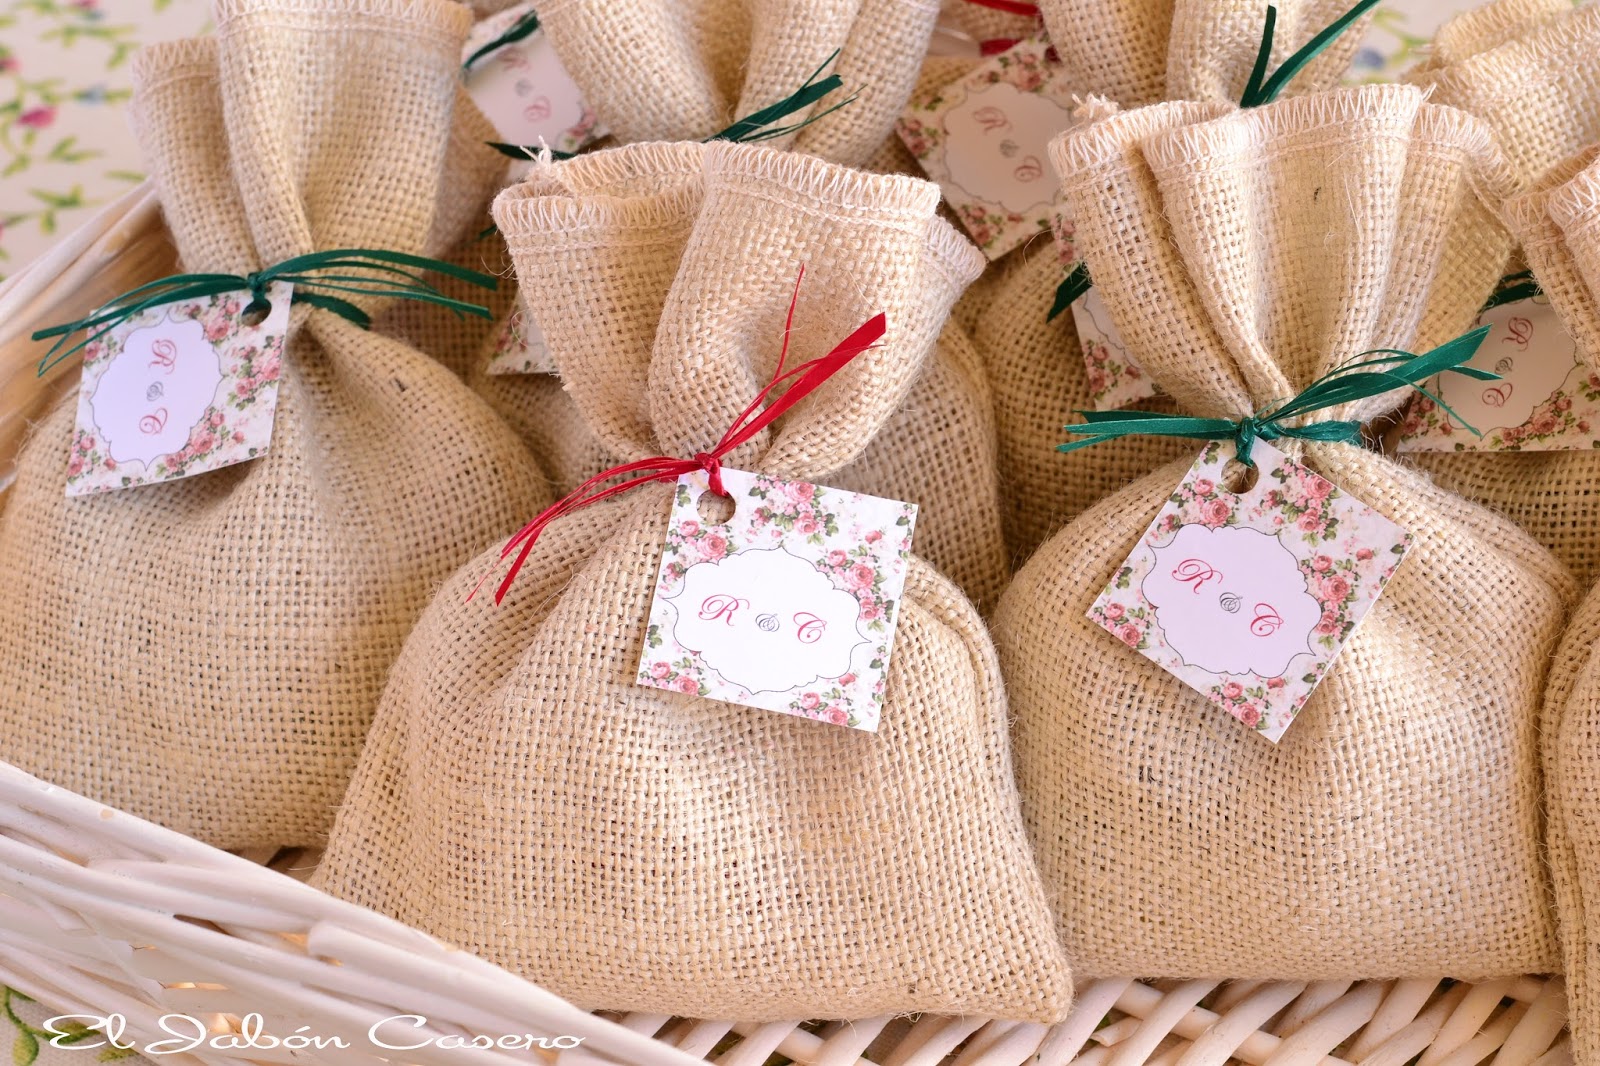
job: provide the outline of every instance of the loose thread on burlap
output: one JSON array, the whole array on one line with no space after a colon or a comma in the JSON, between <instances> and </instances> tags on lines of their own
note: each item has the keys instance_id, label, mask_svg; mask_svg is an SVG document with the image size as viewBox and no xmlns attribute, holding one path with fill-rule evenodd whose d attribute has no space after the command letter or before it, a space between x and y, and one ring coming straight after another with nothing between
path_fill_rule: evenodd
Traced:
<instances>
[{"instance_id":1,"label":"loose thread on burlap","mask_svg":"<svg viewBox=\"0 0 1600 1066\"><path fill-rule=\"evenodd\" d=\"M266 292L274 281L293 285L292 302L330 311L366 330L371 326L370 316L355 304L333 293L341 293L415 300L443 306L459 314L491 318L488 308L448 296L426 280L421 271L434 271L491 291L499 284L495 277L431 258L392 251L368 249L340 249L299 255L250 274L202 273L173 275L142 285L109 301L87 317L34 332L32 340L57 339L37 365L40 376L130 319L153 307L240 291L250 292L251 300L241 314L264 314L271 306ZM67 348L69 339L82 330L86 336Z\"/></svg>"},{"instance_id":2,"label":"loose thread on burlap","mask_svg":"<svg viewBox=\"0 0 1600 1066\"><path fill-rule=\"evenodd\" d=\"M859 99L861 88L823 111L787 125L775 125L790 116L806 109L843 86L842 77L836 73L821 78L822 73L839 57L841 51L836 49L808 78L802 86L784 99L736 120L727 127L703 139L702 144L715 141L756 142L788 135L824 118ZM489 141L491 147L505 155L518 160L539 159L548 151L550 159L571 159L576 153L558 151L543 145L517 145Z\"/></svg>"},{"instance_id":3,"label":"loose thread on burlap","mask_svg":"<svg viewBox=\"0 0 1600 1066\"><path fill-rule=\"evenodd\" d=\"M1240 100L1240 108L1258 107L1274 101L1295 76L1370 10L1378 5L1381 0L1361 0L1327 26L1291 55L1268 77L1267 70L1274 42L1277 10L1274 5L1268 5L1256 60ZM1052 321L1092 286L1085 263L1080 263L1058 288L1046 321Z\"/></svg>"},{"instance_id":4,"label":"loose thread on burlap","mask_svg":"<svg viewBox=\"0 0 1600 1066\"><path fill-rule=\"evenodd\" d=\"M540 29L540 23L536 12L531 10L514 22L501 34L469 55L462 65L463 71L469 71L477 61L499 49L527 38Z\"/></svg>"},{"instance_id":5,"label":"loose thread on burlap","mask_svg":"<svg viewBox=\"0 0 1600 1066\"><path fill-rule=\"evenodd\" d=\"M1348 420L1329 420L1294 426L1289 421L1312 412L1379 395L1400 388L1410 388L1428 397L1471 433L1482 435L1420 383L1447 371L1484 381L1499 380L1501 375L1466 365L1490 330L1485 325L1448 342L1423 355L1381 347L1360 354L1383 356L1342 366L1317 379L1297 396L1275 407L1266 408L1242 419L1207 418L1135 410L1077 411L1087 421L1062 428L1087 439L1057 445L1057 451L1070 452L1127 436L1148 435L1208 440L1233 440L1238 461L1253 467L1251 455L1255 441L1285 439L1361 444L1362 423Z\"/></svg>"},{"instance_id":6,"label":"loose thread on burlap","mask_svg":"<svg viewBox=\"0 0 1600 1066\"><path fill-rule=\"evenodd\" d=\"M1498 283L1494 294L1485 302L1479 313L1486 312L1496 307L1537 297L1543 295L1543 291L1529 269L1502 277Z\"/></svg>"},{"instance_id":7,"label":"loose thread on burlap","mask_svg":"<svg viewBox=\"0 0 1600 1066\"><path fill-rule=\"evenodd\" d=\"M544 529L552 522L569 513L651 482L676 481L680 476L702 469L708 474L709 490L718 496L729 497L721 477L721 461L727 454L747 442L859 355L873 348L887 330L887 318L882 312L867 321L827 354L785 371L800 286L805 272L801 267L785 322L782 344L772 380L753 399L714 446L687 459L664 456L656 456L621 465L596 474L540 514L510 539L499 554L502 560L516 551L516 557L497 589L495 603L501 603ZM792 381L790 387L769 406L762 407L779 386ZM625 482L602 488L605 482L622 475L636 475ZM487 579L487 574L467 597L470 602Z\"/></svg>"}]
</instances>

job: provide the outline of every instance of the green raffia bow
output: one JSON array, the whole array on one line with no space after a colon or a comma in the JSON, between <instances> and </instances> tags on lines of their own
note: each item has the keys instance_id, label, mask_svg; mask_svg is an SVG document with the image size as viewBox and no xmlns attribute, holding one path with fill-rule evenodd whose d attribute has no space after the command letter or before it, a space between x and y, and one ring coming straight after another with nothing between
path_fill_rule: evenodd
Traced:
<instances>
[{"instance_id":1,"label":"green raffia bow","mask_svg":"<svg viewBox=\"0 0 1600 1066\"><path fill-rule=\"evenodd\" d=\"M1482 436L1442 401L1418 384L1446 371L1481 380L1500 380L1500 375L1465 365L1474 355L1490 329L1484 325L1421 356L1395 349L1374 349L1361 355L1386 354L1381 358L1345 365L1324 375L1291 400L1236 421L1132 410L1077 412L1087 421L1064 427L1065 431L1087 438L1056 446L1058 451L1069 452L1131 435L1150 435L1207 440L1234 440L1238 461L1253 467L1251 454L1255 440L1273 441L1282 438L1360 444L1362 423L1346 420L1331 420L1300 426L1286 424L1299 416L1407 387L1426 395L1475 435Z\"/></svg>"},{"instance_id":2,"label":"green raffia bow","mask_svg":"<svg viewBox=\"0 0 1600 1066\"><path fill-rule=\"evenodd\" d=\"M524 39L538 31L540 24L537 13L531 10L514 22L501 34L469 55L462 65L463 71L469 71L477 61L500 48Z\"/></svg>"},{"instance_id":3,"label":"green raffia bow","mask_svg":"<svg viewBox=\"0 0 1600 1066\"><path fill-rule=\"evenodd\" d=\"M1321 31L1288 58L1268 77L1266 68L1272 51L1277 13L1276 7L1269 4L1256 60L1240 102L1241 109L1257 107L1274 101L1297 74L1365 14L1379 4L1380 0L1362 0ZM1052 321L1092 286L1085 266L1081 262L1058 288L1046 321Z\"/></svg>"},{"instance_id":4,"label":"green raffia bow","mask_svg":"<svg viewBox=\"0 0 1600 1066\"><path fill-rule=\"evenodd\" d=\"M715 141L756 142L788 135L841 109L859 98L859 91L819 113L787 125L774 125L784 119L811 106L844 85L838 73L816 80L838 57L841 51L835 50L808 78L800 89L776 103L738 119L726 128L703 139L703 144ZM490 146L505 155L518 160L537 158L541 152L549 150L553 159L570 159L575 153L557 151L540 146L521 146L490 141Z\"/></svg>"},{"instance_id":5,"label":"green raffia bow","mask_svg":"<svg viewBox=\"0 0 1600 1066\"><path fill-rule=\"evenodd\" d=\"M1540 296L1543 291L1531 271L1527 270L1501 277L1495 292L1481 308L1481 313L1503 305Z\"/></svg>"},{"instance_id":6,"label":"green raffia bow","mask_svg":"<svg viewBox=\"0 0 1600 1066\"><path fill-rule=\"evenodd\" d=\"M370 315L334 292L418 300L487 319L493 317L486 307L448 297L424 278L420 271L434 271L491 291L499 284L495 277L434 259L392 251L361 249L341 249L300 255L248 275L218 273L174 275L154 281L116 297L83 319L36 331L33 340L57 339L38 365L40 376L126 321L152 307L245 290L252 298L241 314L263 313L271 307L266 291L274 281L294 285L292 301L332 312L365 329L371 327ZM69 339L82 330L87 335L67 348Z\"/></svg>"}]
</instances>

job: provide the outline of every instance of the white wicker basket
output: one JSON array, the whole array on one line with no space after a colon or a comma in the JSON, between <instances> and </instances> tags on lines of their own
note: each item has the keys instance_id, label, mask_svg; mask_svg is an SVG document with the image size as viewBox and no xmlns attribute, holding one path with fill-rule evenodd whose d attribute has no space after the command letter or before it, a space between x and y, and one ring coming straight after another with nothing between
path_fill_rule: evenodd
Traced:
<instances>
[{"instance_id":1,"label":"white wicker basket","mask_svg":"<svg viewBox=\"0 0 1600 1066\"><path fill-rule=\"evenodd\" d=\"M266 1033L343 1039L348 1047L195 1051L161 1058L183 1064L395 1062L445 1066L545 1062L668 1065L708 1060L728 1066L1022 1066L1179 1066L1343 1064L1449 1066L1571 1063L1560 979L1529 977L1474 984L1442 980L1380 982L1096 981L1081 987L1072 1017L1056 1026L939 1017L758 1024L590 1014L509 973L382 916L328 897L295 879L315 865L315 856L301 851L235 857L0 765L0 981L63 1013L122 1014L134 1044L166 1038L157 1021L166 1013L200 1018L218 1034L238 1033L247 1015L261 1015ZM28 421L76 381L70 368L38 380L32 330L77 316L110 296L172 271L172 253L152 192L142 187L111 206L47 257L0 286L0 485L7 481ZM579 1046L565 1050L449 1048L447 1039L524 1035ZM373 1024L402 1014L426 1018L424 1028L399 1030L417 1050L386 1050L366 1038Z\"/></svg>"}]
</instances>

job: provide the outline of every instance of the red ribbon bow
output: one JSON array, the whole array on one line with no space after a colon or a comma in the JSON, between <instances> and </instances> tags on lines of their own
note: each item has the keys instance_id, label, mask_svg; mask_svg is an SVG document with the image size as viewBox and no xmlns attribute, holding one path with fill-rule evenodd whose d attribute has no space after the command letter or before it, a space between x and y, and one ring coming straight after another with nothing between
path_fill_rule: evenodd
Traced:
<instances>
[{"instance_id":1,"label":"red ribbon bow","mask_svg":"<svg viewBox=\"0 0 1600 1066\"><path fill-rule=\"evenodd\" d=\"M1038 4L1019 0L966 0L975 5L1014 15L1042 20L1042 14ZM1008 51L1019 43L1021 39L1011 38L993 38L978 42L981 56L988 57L998 55ZM1048 59L1055 60L1052 47Z\"/></svg>"},{"instance_id":2,"label":"red ribbon bow","mask_svg":"<svg viewBox=\"0 0 1600 1066\"><path fill-rule=\"evenodd\" d=\"M673 480L699 469L708 472L710 490L720 496L728 496L721 478L721 459L760 432L861 353L873 347L887 330L886 316L881 313L868 320L828 354L785 371L793 319L804 270L802 266L787 315L782 347L773 378L744 410L712 449L698 453L691 459L656 456L621 465L596 474L523 527L501 550L502 560L516 550L517 556L498 588L495 599L500 604L543 530L559 517L650 482ZM762 405L777 387L793 378L795 384L763 411ZM640 475L607 488L596 488L617 475L634 474Z\"/></svg>"}]
</instances>

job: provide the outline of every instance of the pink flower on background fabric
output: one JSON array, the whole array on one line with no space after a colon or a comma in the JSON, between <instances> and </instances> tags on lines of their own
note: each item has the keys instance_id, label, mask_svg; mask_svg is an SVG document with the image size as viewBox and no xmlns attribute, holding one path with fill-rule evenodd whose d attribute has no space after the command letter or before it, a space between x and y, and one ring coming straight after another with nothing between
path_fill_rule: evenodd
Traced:
<instances>
[{"instance_id":1,"label":"pink flower on background fabric","mask_svg":"<svg viewBox=\"0 0 1600 1066\"><path fill-rule=\"evenodd\" d=\"M841 550L833 550L828 553L827 561L830 566L837 567L845 566L849 560L847 553Z\"/></svg>"},{"instance_id":2,"label":"pink flower on background fabric","mask_svg":"<svg viewBox=\"0 0 1600 1066\"><path fill-rule=\"evenodd\" d=\"M1109 620L1116 621L1120 620L1125 616L1126 610L1125 606L1119 602L1109 602L1103 611Z\"/></svg>"},{"instance_id":3,"label":"pink flower on background fabric","mask_svg":"<svg viewBox=\"0 0 1600 1066\"><path fill-rule=\"evenodd\" d=\"M1322 528L1322 517L1317 511L1308 511L1301 515L1296 524L1301 531L1308 532L1320 532Z\"/></svg>"},{"instance_id":4,"label":"pink flower on background fabric","mask_svg":"<svg viewBox=\"0 0 1600 1066\"><path fill-rule=\"evenodd\" d=\"M825 718L829 723L839 725L844 725L848 723L848 718L845 712L839 707L835 705L829 707L825 713Z\"/></svg>"},{"instance_id":5,"label":"pink flower on background fabric","mask_svg":"<svg viewBox=\"0 0 1600 1066\"><path fill-rule=\"evenodd\" d=\"M1218 499L1212 499L1204 502L1201 507L1200 512L1202 522L1209 527L1217 527L1225 525L1231 515L1231 509L1225 501Z\"/></svg>"},{"instance_id":6,"label":"pink flower on background fabric","mask_svg":"<svg viewBox=\"0 0 1600 1066\"><path fill-rule=\"evenodd\" d=\"M1325 614L1321 618L1316 627L1316 632L1321 635L1332 635L1338 632L1339 624L1337 616L1333 614Z\"/></svg>"},{"instance_id":7,"label":"pink flower on background fabric","mask_svg":"<svg viewBox=\"0 0 1600 1066\"><path fill-rule=\"evenodd\" d=\"M1374 556L1374 551L1370 548L1363 547L1358 549L1355 554L1355 559L1359 561L1370 561Z\"/></svg>"},{"instance_id":8,"label":"pink flower on background fabric","mask_svg":"<svg viewBox=\"0 0 1600 1066\"><path fill-rule=\"evenodd\" d=\"M682 534L687 537L691 537L695 536L699 533L700 529L699 523L694 520L685 520L679 524L679 528Z\"/></svg>"},{"instance_id":9,"label":"pink flower on background fabric","mask_svg":"<svg viewBox=\"0 0 1600 1066\"><path fill-rule=\"evenodd\" d=\"M817 692L807 692L802 695L799 702L802 709L809 711L817 709L821 704L821 698Z\"/></svg>"},{"instance_id":10,"label":"pink flower on background fabric","mask_svg":"<svg viewBox=\"0 0 1600 1066\"><path fill-rule=\"evenodd\" d=\"M724 536L717 534L710 534L705 537L702 543L706 558L713 560L722 558L726 553L727 541Z\"/></svg>"},{"instance_id":11,"label":"pink flower on background fabric","mask_svg":"<svg viewBox=\"0 0 1600 1066\"><path fill-rule=\"evenodd\" d=\"M1307 490L1310 497L1318 500L1325 499L1332 494L1333 488L1332 483L1320 477L1312 477L1307 479Z\"/></svg>"},{"instance_id":12,"label":"pink flower on background fabric","mask_svg":"<svg viewBox=\"0 0 1600 1066\"><path fill-rule=\"evenodd\" d=\"M1238 716L1240 720L1245 726L1253 728L1258 725L1262 717L1260 709L1253 704L1246 704L1239 709Z\"/></svg>"},{"instance_id":13,"label":"pink flower on background fabric","mask_svg":"<svg viewBox=\"0 0 1600 1066\"><path fill-rule=\"evenodd\" d=\"M857 675L852 672L850 672L841 676L838 680L841 687L847 687L855 683L857 679Z\"/></svg>"},{"instance_id":14,"label":"pink flower on background fabric","mask_svg":"<svg viewBox=\"0 0 1600 1066\"><path fill-rule=\"evenodd\" d=\"M1350 582L1346 577L1339 575L1334 575L1325 579L1322 584L1323 599L1327 604L1342 604L1350 592Z\"/></svg>"},{"instance_id":15,"label":"pink flower on background fabric","mask_svg":"<svg viewBox=\"0 0 1600 1066\"><path fill-rule=\"evenodd\" d=\"M696 679L688 675L683 675L678 678L676 682L676 687L681 693L692 695L697 695L699 691L699 685Z\"/></svg>"},{"instance_id":16,"label":"pink flower on background fabric","mask_svg":"<svg viewBox=\"0 0 1600 1066\"><path fill-rule=\"evenodd\" d=\"M795 519L795 532L804 535L809 535L818 532L821 527L815 517L809 514L803 514Z\"/></svg>"},{"instance_id":17,"label":"pink flower on background fabric","mask_svg":"<svg viewBox=\"0 0 1600 1066\"><path fill-rule=\"evenodd\" d=\"M1280 689L1284 688L1286 683L1284 678L1282 676L1271 678L1266 681L1268 689Z\"/></svg>"},{"instance_id":18,"label":"pink flower on background fabric","mask_svg":"<svg viewBox=\"0 0 1600 1066\"><path fill-rule=\"evenodd\" d=\"M657 661L650 666L650 676L654 679L659 680L663 680L669 677L671 673L671 667L666 661Z\"/></svg>"},{"instance_id":19,"label":"pink flower on background fabric","mask_svg":"<svg viewBox=\"0 0 1600 1066\"><path fill-rule=\"evenodd\" d=\"M852 589L862 589L872 587L876 574L872 567L864 563L858 563L847 572L845 579L848 586Z\"/></svg>"},{"instance_id":20,"label":"pink flower on background fabric","mask_svg":"<svg viewBox=\"0 0 1600 1066\"><path fill-rule=\"evenodd\" d=\"M16 120L17 125L34 129L43 129L53 124L57 114L57 108L53 106L41 105L23 110Z\"/></svg>"},{"instance_id":21,"label":"pink flower on background fabric","mask_svg":"<svg viewBox=\"0 0 1600 1066\"><path fill-rule=\"evenodd\" d=\"M1332 559L1326 555L1317 555L1312 562L1312 566L1315 571L1322 572L1326 572L1332 568Z\"/></svg>"},{"instance_id":22,"label":"pink flower on background fabric","mask_svg":"<svg viewBox=\"0 0 1600 1066\"><path fill-rule=\"evenodd\" d=\"M1118 634L1121 639L1130 646L1136 648L1142 639L1142 634L1137 626L1131 623L1122 627Z\"/></svg>"},{"instance_id":23,"label":"pink flower on background fabric","mask_svg":"<svg viewBox=\"0 0 1600 1066\"><path fill-rule=\"evenodd\" d=\"M815 495L815 487L812 483L800 482L791 482L786 487L786 492L795 502L805 503L811 501Z\"/></svg>"},{"instance_id":24,"label":"pink flower on background fabric","mask_svg":"<svg viewBox=\"0 0 1600 1066\"><path fill-rule=\"evenodd\" d=\"M1204 478L1200 478L1195 481L1194 486L1194 492L1200 496L1208 496L1214 493L1216 487L1214 482L1210 479Z\"/></svg>"},{"instance_id":25,"label":"pink flower on background fabric","mask_svg":"<svg viewBox=\"0 0 1600 1066\"><path fill-rule=\"evenodd\" d=\"M861 620L870 621L878 620L882 615L882 610L876 601L868 599L862 601L860 613Z\"/></svg>"},{"instance_id":26,"label":"pink flower on background fabric","mask_svg":"<svg viewBox=\"0 0 1600 1066\"><path fill-rule=\"evenodd\" d=\"M869 544L876 543L882 539L882 532L875 530L870 530L864 536L865 542Z\"/></svg>"},{"instance_id":27,"label":"pink flower on background fabric","mask_svg":"<svg viewBox=\"0 0 1600 1066\"><path fill-rule=\"evenodd\" d=\"M1237 682L1228 682L1224 684L1222 691L1224 698L1231 700L1235 700L1241 697L1244 691L1242 685Z\"/></svg>"}]
</instances>

